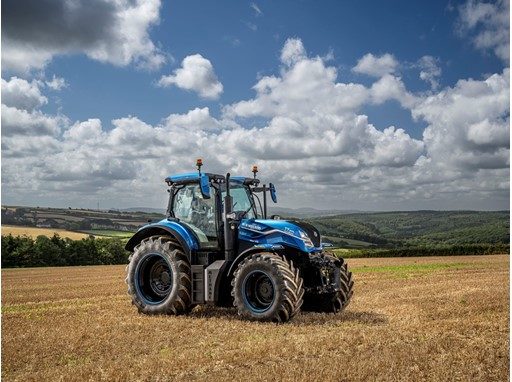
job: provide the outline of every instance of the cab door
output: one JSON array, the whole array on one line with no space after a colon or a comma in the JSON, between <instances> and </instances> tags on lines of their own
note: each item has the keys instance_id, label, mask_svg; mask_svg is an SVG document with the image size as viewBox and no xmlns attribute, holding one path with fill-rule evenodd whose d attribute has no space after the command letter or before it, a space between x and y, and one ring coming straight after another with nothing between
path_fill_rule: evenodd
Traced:
<instances>
[{"instance_id":1,"label":"cab door","mask_svg":"<svg viewBox=\"0 0 512 382\"><path fill-rule=\"evenodd\" d=\"M194 233L198 240L200 248L209 249L219 248L219 239L218 235L219 229L217 220L216 201L216 191L212 188L213 193L211 198L205 199L202 194L199 184L188 184L177 190L174 196L172 212L174 217L178 218L188 228Z\"/></svg>"}]
</instances>

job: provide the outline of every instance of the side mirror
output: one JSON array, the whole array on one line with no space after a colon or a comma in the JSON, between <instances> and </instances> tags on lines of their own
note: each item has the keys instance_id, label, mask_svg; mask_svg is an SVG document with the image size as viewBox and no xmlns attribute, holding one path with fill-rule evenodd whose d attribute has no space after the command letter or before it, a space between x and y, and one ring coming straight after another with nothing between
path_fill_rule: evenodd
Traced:
<instances>
[{"instance_id":1,"label":"side mirror","mask_svg":"<svg viewBox=\"0 0 512 382\"><path fill-rule=\"evenodd\" d=\"M208 175L202 174L201 173L200 180L200 187L201 193L204 199L210 199L211 197L210 190L209 179Z\"/></svg>"},{"instance_id":2,"label":"side mirror","mask_svg":"<svg viewBox=\"0 0 512 382\"><path fill-rule=\"evenodd\" d=\"M274 203L277 203L277 196L275 187L273 183L269 183L269 189L271 198Z\"/></svg>"}]
</instances>

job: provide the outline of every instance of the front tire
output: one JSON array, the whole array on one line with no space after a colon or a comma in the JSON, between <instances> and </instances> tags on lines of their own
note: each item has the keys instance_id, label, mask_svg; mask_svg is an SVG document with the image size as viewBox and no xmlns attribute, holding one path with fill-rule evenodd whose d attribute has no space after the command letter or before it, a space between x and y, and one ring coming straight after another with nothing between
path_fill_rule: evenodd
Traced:
<instances>
[{"instance_id":1,"label":"front tire","mask_svg":"<svg viewBox=\"0 0 512 382\"><path fill-rule=\"evenodd\" d=\"M299 312L303 301L304 292L302 279L299 274L299 270L294 267L292 262L282 257L272 253L259 253L251 256L242 261L235 272L232 282L232 295L234 299L234 305L241 316L251 319L265 321L286 322Z\"/></svg>"},{"instance_id":2,"label":"front tire","mask_svg":"<svg viewBox=\"0 0 512 382\"><path fill-rule=\"evenodd\" d=\"M170 237L160 236L154 236L144 240L136 247L127 267L127 273L126 282L128 286L128 292L132 299L132 304L136 306L139 312L152 315L159 314L170 314L177 315L189 311L191 306L191 270L190 263L180 247Z\"/></svg>"}]
</instances>

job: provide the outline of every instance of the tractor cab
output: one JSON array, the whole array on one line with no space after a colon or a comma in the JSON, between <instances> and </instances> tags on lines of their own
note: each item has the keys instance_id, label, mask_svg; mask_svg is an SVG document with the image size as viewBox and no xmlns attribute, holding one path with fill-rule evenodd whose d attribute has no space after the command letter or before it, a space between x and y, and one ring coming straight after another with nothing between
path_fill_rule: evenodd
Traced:
<instances>
[{"instance_id":1,"label":"tractor cab","mask_svg":"<svg viewBox=\"0 0 512 382\"><path fill-rule=\"evenodd\" d=\"M225 227L226 218L232 225L235 221L237 225L233 231L236 231L241 221L260 219L265 219L267 215L267 192L270 192L272 201L277 202L274 184L259 186L260 180L255 177L258 171L257 167L253 166L253 178L207 173L201 173L202 160L197 161L198 172L177 175L166 178L166 182L169 187L169 201L167 211L168 219L178 222L190 230L197 240L199 249L226 251L226 244L230 245L234 238L229 237L226 242ZM225 206L227 196L229 200L227 210Z\"/></svg>"}]
</instances>

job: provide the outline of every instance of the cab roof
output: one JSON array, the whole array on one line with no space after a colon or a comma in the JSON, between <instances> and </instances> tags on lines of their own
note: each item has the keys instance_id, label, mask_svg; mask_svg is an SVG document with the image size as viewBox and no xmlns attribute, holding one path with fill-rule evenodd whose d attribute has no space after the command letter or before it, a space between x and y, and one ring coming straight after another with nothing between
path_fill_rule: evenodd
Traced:
<instances>
[{"instance_id":1,"label":"cab roof","mask_svg":"<svg viewBox=\"0 0 512 382\"><path fill-rule=\"evenodd\" d=\"M197 172L192 173L186 173L182 174L172 175L164 179L167 183L176 184L182 184L193 183L198 182L200 178L200 174ZM225 177L222 175L209 173L205 173L209 178L211 180L215 179L220 180L225 180Z\"/></svg>"},{"instance_id":2,"label":"cab roof","mask_svg":"<svg viewBox=\"0 0 512 382\"><path fill-rule=\"evenodd\" d=\"M187 184L199 182L200 175L197 171L192 173L187 173L168 176L165 180L168 184ZM258 184L260 180L241 176L231 176L230 181L235 183L250 184ZM223 182L226 180L224 175L209 173L203 173L208 176L210 180L215 180Z\"/></svg>"}]
</instances>

